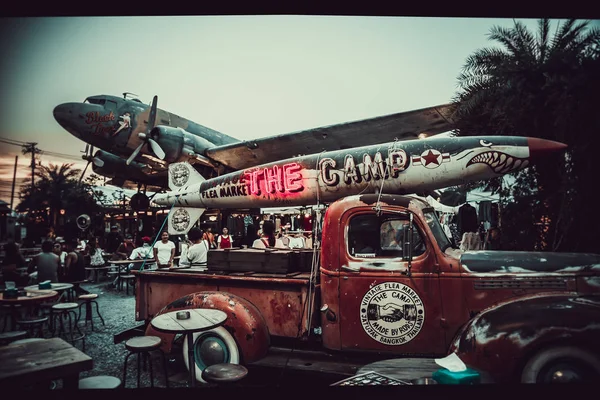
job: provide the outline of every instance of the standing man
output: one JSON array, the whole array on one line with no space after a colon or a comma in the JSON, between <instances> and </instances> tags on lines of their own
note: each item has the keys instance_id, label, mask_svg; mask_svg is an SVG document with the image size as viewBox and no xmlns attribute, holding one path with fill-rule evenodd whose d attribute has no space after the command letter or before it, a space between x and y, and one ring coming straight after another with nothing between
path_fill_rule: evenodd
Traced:
<instances>
[{"instance_id":1,"label":"standing man","mask_svg":"<svg viewBox=\"0 0 600 400\"><path fill-rule=\"evenodd\" d=\"M154 246L154 257L159 269L164 268L168 268L172 266L175 255L176 246L173 242L169 240L169 235L167 231L163 231L161 234L161 241L156 243Z\"/></svg>"}]
</instances>

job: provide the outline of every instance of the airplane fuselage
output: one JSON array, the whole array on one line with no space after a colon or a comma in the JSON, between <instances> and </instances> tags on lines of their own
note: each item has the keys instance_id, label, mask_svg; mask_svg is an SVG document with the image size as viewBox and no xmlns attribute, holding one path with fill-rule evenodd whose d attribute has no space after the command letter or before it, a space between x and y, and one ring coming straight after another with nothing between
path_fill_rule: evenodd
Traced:
<instances>
[{"instance_id":1,"label":"airplane fuselage","mask_svg":"<svg viewBox=\"0 0 600 400\"><path fill-rule=\"evenodd\" d=\"M84 103L64 103L54 108L54 116L58 123L74 136L93 146L113 155L127 159L140 144L144 142L144 135L148 134L148 124L151 107L137 100L125 99L114 96L90 96ZM238 140L167 111L158 109L152 136L160 145L166 154L167 163L193 160L197 156L202 155L207 148L239 142ZM137 159L140 160L153 155L148 146L144 146Z\"/></svg>"}]
</instances>

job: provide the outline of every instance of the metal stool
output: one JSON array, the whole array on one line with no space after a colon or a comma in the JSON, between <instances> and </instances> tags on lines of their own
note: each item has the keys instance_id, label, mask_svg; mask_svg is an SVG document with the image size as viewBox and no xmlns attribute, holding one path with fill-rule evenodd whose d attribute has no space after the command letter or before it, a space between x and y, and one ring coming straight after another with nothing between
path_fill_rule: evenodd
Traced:
<instances>
[{"instance_id":1,"label":"metal stool","mask_svg":"<svg viewBox=\"0 0 600 400\"><path fill-rule=\"evenodd\" d=\"M79 380L78 389L116 389L121 387L121 380L115 377L109 376L95 376L84 378Z\"/></svg>"},{"instance_id":2,"label":"metal stool","mask_svg":"<svg viewBox=\"0 0 600 400\"><path fill-rule=\"evenodd\" d=\"M16 325L17 315L20 315L20 309L22 309L22 305L18 304L12 305L5 305L5 304L1 306L3 323L2 332L5 332L8 324L9 326L9 323L13 331L16 329Z\"/></svg>"},{"instance_id":3,"label":"metal stool","mask_svg":"<svg viewBox=\"0 0 600 400\"><path fill-rule=\"evenodd\" d=\"M162 356L166 387L169 388L169 385L166 359L164 353L160 350L161 340L159 337L153 336L140 336L129 339L124 345L129 352L125 358L123 374L123 387L126 388L127 363L130 356L137 353L137 359L138 363L137 368L137 387L140 388L141 359L140 355L144 357L144 362L148 362L149 364L151 387L154 387L152 360L149 353L156 350L159 350Z\"/></svg>"},{"instance_id":4,"label":"metal stool","mask_svg":"<svg viewBox=\"0 0 600 400\"><path fill-rule=\"evenodd\" d=\"M221 363L209 366L203 370L202 377L206 382L219 385L228 385L237 382L247 376L248 372L247 368L239 364Z\"/></svg>"},{"instance_id":5,"label":"metal stool","mask_svg":"<svg viewBox=\"0 0 600 400\"><path fill-rule=\"evenodd\" d=\"M85 334L82 333L77 324L77 316L74 310L79 307L79 303L60 303L52 306L53 320L53 327L55 328L58 326L58 330L55 336L60 337L62 333L64 339L72 343L78 340L82 340L82 348L85 353ZM65 330L63 319L67 318L69 319L69 332ZM75 327L81 336L75 337L73 335L73 326L72 322L75 322ZM67 333L70 334L71 340L67 339ZM71 315L73 316L73 320L71 319ZM57 323L56 319L58 319L58 324Z\"/></svg>"},{"instance_id":6,"label":"metal stool","mask_svg":"<svg viewBox=\"0 0 600 400\"><path fill-rule=\"evenodd\" d=\"M28 333L25 331L10 331L12 332L2 333L0 335L0 346L2 346L10 344L10 343L18 340L27 338Z\"/></svg>"},{"instance_id":7,"label":"metal stool","mask_svg":"<svg viewBox=\"0 0 600 400\"><path fill-rule=\"evenodd\" d=\"M39 318L23 319L17 321L17 326L22 329L27 331L30 337L36 337L34 332L37 328L38 333L38 337L44 338L43 324L48 322L48 317L37 317Z\"/></svg>"},{"instance_id":8,"label":"metal stool","mask_svg":"<svg viewBox=\"0 0 600 400\"><path fill-rule=\"evenodd\" d=\"M130 280L136 279L134 275L121 275L118 284L120 288L119 290L121 290L121 286L123 282L124 283L126 287L126 293L128 296L129 292L128 293L129 284ZM134 290L134 295L135 293L135 287Z\"/></svg>"},{"instance_id":9,"label":"metal stool","mask_svg":"<svg viewBox=\"0 0 600 400\"><path fill-rule=\"evenodd\" d=\"M84 295L80 295L78 299L83 301L79 305L79 314L77 320L77 325L81 317L82 306L85 305L85 325L86 327L89 320L91 323L91 327L92 331L94 330L92 304L95 304L96 308L96 312L102 323L105 327L105 323L99 311L99 306L96 300L94 299L98 298L98 294L88 294Z\"/></svg>"}]
</instances>

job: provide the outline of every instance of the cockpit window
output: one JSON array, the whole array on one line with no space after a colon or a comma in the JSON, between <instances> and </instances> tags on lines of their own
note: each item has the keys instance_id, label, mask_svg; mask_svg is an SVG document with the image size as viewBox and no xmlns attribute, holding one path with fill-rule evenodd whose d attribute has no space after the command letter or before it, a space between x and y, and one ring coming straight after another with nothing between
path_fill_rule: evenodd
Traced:
<instances>
[{"instance_id":1,"label":"cockpit window","mask_svg":"<svg viewBox=\"0 0 600 400\"><path fill-rule=\"evenodd\" d=\"M93 104L104 105L106 101L105 99L93 98L88 98L83 102L86 103Z\"/></svg>"}]
</instances>

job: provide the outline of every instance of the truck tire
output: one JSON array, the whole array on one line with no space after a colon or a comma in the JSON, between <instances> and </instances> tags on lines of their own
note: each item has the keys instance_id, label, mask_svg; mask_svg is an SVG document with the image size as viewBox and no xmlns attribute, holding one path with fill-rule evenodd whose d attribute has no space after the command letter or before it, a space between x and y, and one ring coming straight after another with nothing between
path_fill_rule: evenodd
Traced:
<instances>
[{"instance_id":1,"label":"truck tire","mask_svg":"<svg viewBox=\"0 0 600 400\"><path fill-rule=\"evenodd\" d=\"M541 351L535 355L528 361L523 370L521 377L521 383L558 383L581 382L590 382L600 377L600 360L593 355L578 348L569 346L562 347L552 347Z\"/></svg>"},{"instance_id":2,"label":"truck tire","mask_svg":"<svg viewBox=\"0 0 600 400\"><path fill-rule=\"evenodd\" d=\"M222 363L238 364L240 361L240 355L237 343L231 334L224 327L219 327L209 331L201 332L197 332L193 334L195 366L195 374L196 378L199 382L206 383L202 378L202 373L205 368L211 365ZM183 357L186 367L189 372L188 350L187 339L183 339Z\"/></svg>"}]
</instances>

